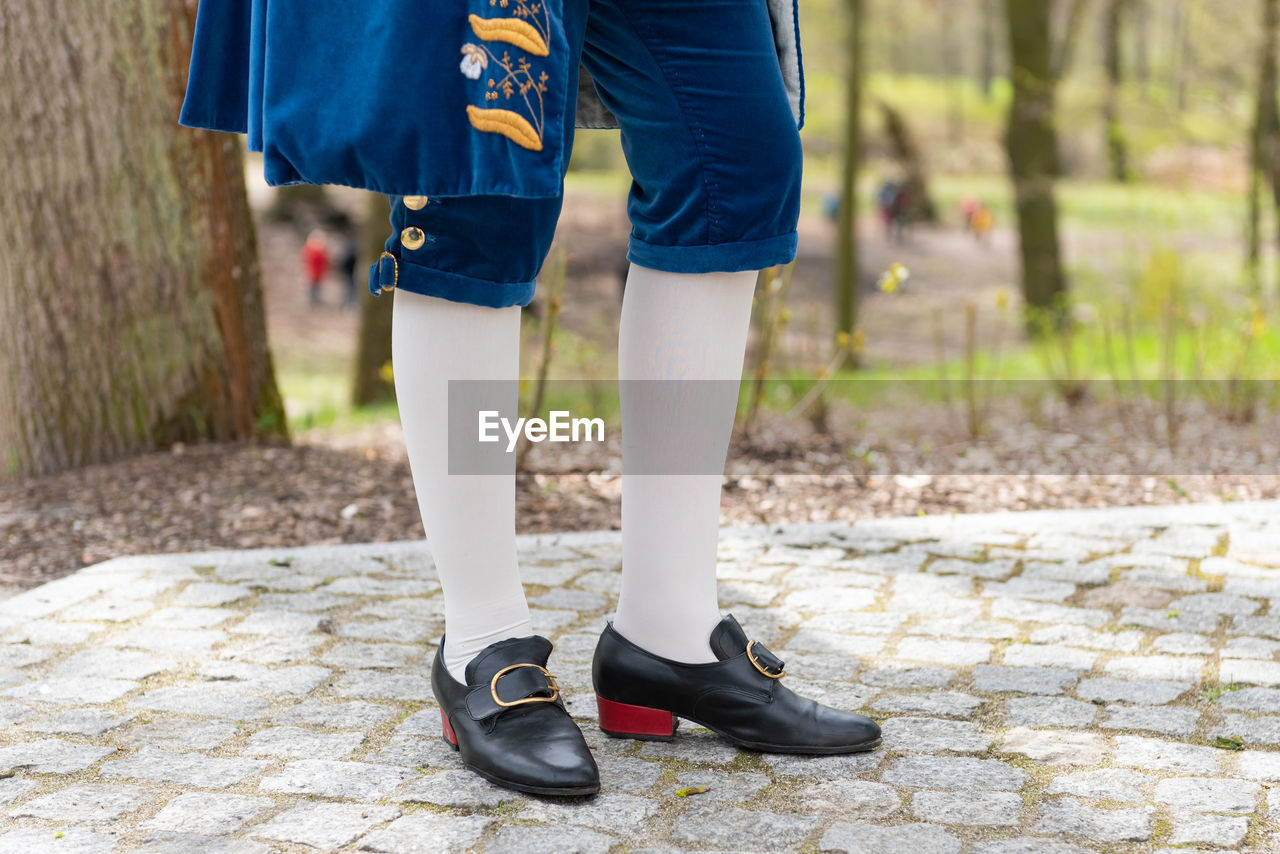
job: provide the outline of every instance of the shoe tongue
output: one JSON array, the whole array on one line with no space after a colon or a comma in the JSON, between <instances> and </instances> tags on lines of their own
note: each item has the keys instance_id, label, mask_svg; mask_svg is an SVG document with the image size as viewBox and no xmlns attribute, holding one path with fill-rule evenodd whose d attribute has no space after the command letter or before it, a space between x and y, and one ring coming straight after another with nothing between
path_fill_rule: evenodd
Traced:
<instances>
[{"instance_id":1,"label":"shoe tongue","mask_svg":"<svg viewBox=\"0 0 1280 854\"><path fill-rule=\"evenodd\" d=\"M510 665L521 663L531 663L545 666L552 650L552 643L542 636L532 635L526 637L505 639L487 647L466 665L465 674L467 684L474 686L488 683L498 671Z\"/></svg>"},{"instance_id":2,"label":"shoe tongue","mask_svg":"<svg viewBox=\"0 0 1280 854\"><path fill-rule=\"evenodd\" d=\"M712 650L719 660L727 660L743 653L748 643L747 635L732 615L726 615L711 633L710 644Z\"/></svg>"}]
</instances>

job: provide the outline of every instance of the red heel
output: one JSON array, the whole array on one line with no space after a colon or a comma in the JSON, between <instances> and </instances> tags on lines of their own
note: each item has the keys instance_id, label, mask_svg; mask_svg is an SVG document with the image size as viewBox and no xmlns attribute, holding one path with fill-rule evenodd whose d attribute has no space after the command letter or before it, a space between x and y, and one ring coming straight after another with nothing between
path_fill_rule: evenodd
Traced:
<instances>
[{"instance_id":1,"label":"red heel","mask_svg":"<svg viewBox=\"0 0 1280 854\"><path fill-rule=\"evenodd\" d=\"M441 716L444 740L456 750L459 749L457 737L451 726L447 717L441 708Z\"/></svg>"},{"instance_id":2,"label":"red heel","mask_svg":"<svg viewBox=\"0 0 1280 854\"><path fill-rule=\"evenodd\" d=\"M627 737L645 740L659 740L668 741L673 740L678 721L672 713L663 710L627 704L609 700L597 695L600 728L605 734L614 737Z\"/></svg>"}]
</instances>

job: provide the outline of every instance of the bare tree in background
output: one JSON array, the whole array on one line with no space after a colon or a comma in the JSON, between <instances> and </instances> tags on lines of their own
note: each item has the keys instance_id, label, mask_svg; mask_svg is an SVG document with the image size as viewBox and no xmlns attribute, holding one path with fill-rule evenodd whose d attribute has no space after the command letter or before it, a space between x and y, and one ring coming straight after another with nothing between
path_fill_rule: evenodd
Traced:
<instances>
[{"instance_id":1,"label":"bare tree in background","mask_svg":"<svg viewBox=\"0 0 1280 854\"><path fill-rule=\"evenodd\" d=\"M1122 48L1125 23L1133 11L1132 0L1106 0L1107 4L1102 28L1104 63L1107 81L1103 110L1105 140L1110 176L1114 181L1125 182L1129 180L1128 148L1120 115L1119 99L1123 82L1124 65Z\"/></svg>"},{"instance_id":2,"label":"bare tree in background","mask_svg":"<svg viewBox=\"0 0 1280 854\"><path fill-rule=\"evenodd\" d=\"M1280 108L1277 104L1278 92L1277 31L1280 26L1280 0L1263 0L1254 118L1250 131L1250 183L1248 191L1248 211L1246 241L1246 259L1247 271L1255 297L1264 295L1260 270L1261 240L1261 198L1264 180L1270 182L1277 209L1277 223L1280 228Z\"/></svg>"},{"instance_id":3,"label":"bare tree in background","mask_svg":"<svg viewBox=\"0 0 1280 854\"><path fill-rule=\"evenodd\" d=\"M196 0L108 0L95 4L7 0L0 7L0 159L5 165L6 185L0 198L0 450L11 474L47 473L112 459L182 440L229 440L287 431L268 348L257 249L245 191L240 141L229 135L186 130L175 123L185 88Z\"/></svg>"},{"instance_id":4,"label":"bare tree in background","mask_svg":"<svg viewBox=\"0 0 1280 854\"><path fill-rule=\"evenodd\" d=\"M1061 4L1045 0L1004 0L1009 36L1013 93L1005 139L1016 196L1020 245L1022 289L1028 329L1033 334L1065 323L1067 287L1062 265L1054 183L1059 171L1055 109L1057 85L1069 64L1087 0L1074 0L1065 10L1064 34L1055 47L1053 32L1054 13Z\"/></svg>"},{"instance_id":5,"label":"bare tree in background","mask_svg":"<svg viewBox=\"0 0 1280 854\"><path fill-rule=\"evenodd\" d=\"M857 233L857 185L862 153L861 112L862 105L863 67L862 31L865 17L865 0L846 0L847 36L846 124L839 196L839 208L835 274L835 288L837 307L837 331L852 334L858 323L859 293L859 271Z\"/></svg>"},{"instance_id":6,"label":"bare tree in background","mask_svg":"<svg viewBox=\"0 0 1280 854\"><path fill-rule=\"evenodd\" d=\"M352 401L355 406L362 406L395 400L394 382L386 369L392 362L392 326L394 291L385 291L376 298L366 294L361 295L361 315L355 362ZM376 260L384 249L390 214L389 196L369 192L361 243L370 264Z\"/></svg>"}]
</instances>

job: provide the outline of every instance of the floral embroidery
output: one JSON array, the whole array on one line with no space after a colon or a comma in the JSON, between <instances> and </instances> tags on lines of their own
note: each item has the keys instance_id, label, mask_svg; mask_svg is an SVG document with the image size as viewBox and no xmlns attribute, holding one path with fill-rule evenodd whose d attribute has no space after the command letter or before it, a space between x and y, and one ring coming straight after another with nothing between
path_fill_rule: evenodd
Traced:
<instances>
[{"instance_id":1,"label":"floral embroidery","mask_svg":"<svg viewBox=\"0 0 1280 854\"><path fill-rule=\"evenodd\" d=\"M535 68L526 56L513 61L508 49L499 57L486 45L467 42L462 47L463 58L459 69L468 79L478 80L491 61L505 73L497 79L489 77L484 98L486 102L514 99L517 95L523 103L515 102L516 110L468 105L467 112L472 125L478 130L502 134L523 147L533 150L542 150L545 116L542 94L547 91L548 73L544 70L535 77ZM505 8L514 5L511 17L486 19L474 14L468 16L474 33L482 40L505 42L535 56L548 56L551 37L549 14L544 3L530 0L490 0L490 5Z\"/></svg>"}]
</instances>

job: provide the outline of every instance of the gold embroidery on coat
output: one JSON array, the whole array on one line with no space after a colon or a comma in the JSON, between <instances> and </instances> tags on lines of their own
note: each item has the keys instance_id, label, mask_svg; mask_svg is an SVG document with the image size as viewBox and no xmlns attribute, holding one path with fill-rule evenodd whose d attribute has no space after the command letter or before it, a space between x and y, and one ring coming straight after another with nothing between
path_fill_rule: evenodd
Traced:
<instances>
[{"instance_id":1,"label":"gold embroidery on coat","mask_svg":"<svg viewBox=\"0 0 1280 854\"><path fill-rule=\"evenodd\" d=\"M545 116L542 93L546 92L549 76L544 69L535 79L535 69L526 56L514 61L506 49L500 58L486 45L467 43L460 49L464 55L460 70L470 79L478 79L491 61L506 74L498 79L488 78L485 102L513 99L517 94L524 103L524 111L466 106L471 125L479 130L499 133L530 150L542 150ZM468 19L477 36L483 40L506 42L536 56L549 56L550 28L549 14L544 3L527 0L490 0L490 5L505 8L514 3L513 17L487 19L471 13ZM536 106L530 96L530 92L536 99Z\"/></svg>"}]
</instances>

